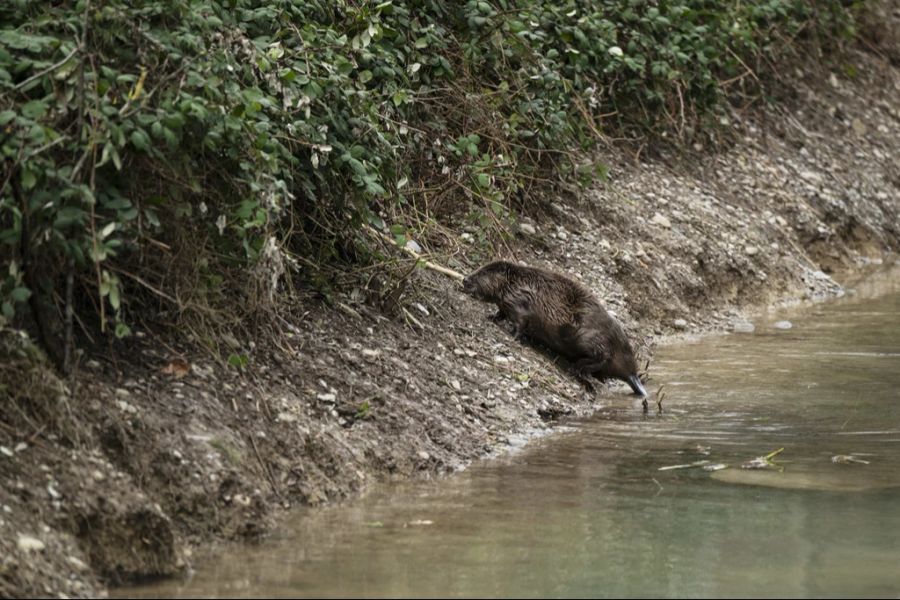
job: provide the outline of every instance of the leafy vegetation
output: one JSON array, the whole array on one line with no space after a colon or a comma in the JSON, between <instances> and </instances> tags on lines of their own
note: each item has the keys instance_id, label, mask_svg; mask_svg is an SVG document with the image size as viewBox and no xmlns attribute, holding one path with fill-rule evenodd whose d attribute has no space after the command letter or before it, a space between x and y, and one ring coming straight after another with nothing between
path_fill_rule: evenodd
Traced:
<instances>
[{"instance_id":1,"label":"leafy vegetation","mask_svg":"<svg viewBox=\"0 0 900 600\"><path fill-rule=\"evenodd\" d=\"M468 223L474 232L501 231L532 193L564 178L582 181L603 173L602 165L586 164L582 153L610 134L642 139L665 130L688 139L707 116L715 116L729 92L752 84L783 49L802 39L836 40L852 32L853 12L838 0L595 0L472 0L448 3L431 0L160 0L156 1L90 0L47 2L8 0L0 8L0 231L2 315L10 321L28 305L45 346L71 345L73 321L122 337L130 333L128 311L140 302L175 317L186 312L212 320L274 306L297 275L322 288L321 265L372 260L371 228L392 235L400 244L440 225Z\"/></svg>"}]
</instances>

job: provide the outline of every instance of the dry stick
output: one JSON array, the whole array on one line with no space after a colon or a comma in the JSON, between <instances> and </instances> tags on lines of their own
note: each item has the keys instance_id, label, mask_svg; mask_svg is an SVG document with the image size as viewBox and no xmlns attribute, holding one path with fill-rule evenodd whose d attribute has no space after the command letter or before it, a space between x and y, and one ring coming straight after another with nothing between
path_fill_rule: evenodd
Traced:
<instances>
[{"instance_id":1,"label":"dry stick","mask_svg":"<svg viewBox=\"0 0 900 600\"><path fill-rule=\"evenodd\" d=\"M74 351L74 337L73 326L74 316L73 295L75 263L73 255L68 262L68 272L66 276L66 291L64 321L65 334L64 344L63 367L63 372L67 374L72 374L72 391L74 394L74 372L72 368L72 363Z\"/></svg>"},{"instance_id":2,"label":"dry stick","mask_svg":"<svg viewBox=\"0 0 900 600\"><path fill-rule=\"evenodd\" d=\"M610 143L607 137L602 134L597 128L595 124L594 119L589 112L580 98L576 96L573 96L573 102L592 132L601 143L608 147Z\"/></svg>"},{"instance_id":3,"label":"dry stick","mask_svg":"<svg viewBox=\"0 0 900 600\"><path fill-rule=\"evenodd\" d=\"M68 55L58 62L37 73L18 84L12 89L19 90L23 88L33 81L59 68L68 62L81 48L81 46L76 46Z\"/></svg>"},{"instance_id":4,"label":"dry stick","mask_svg":"<svg viewBox=\"0 0 900 600\"><path fill-rule=\"evenodd\" d=\"M456 271L427 260L419 253L405 246L399 246L395 241L385 234L376 230L372 227L367 225L366 228L377 236L379 236L391 244L396 246L423 264L426 268L443 274L460 281L464 280L464 275Z\"/></svg>"},{"instance_id":5,"label":"dry stick","mask_svg":"<svg viewBox=\"0 0 900 600\"><path fill-rule=\"evenodd\" d=\"M267 466L264 462L259 451L252 433L249 437L257 459L271 487L274 494L279 500L283 499L276 486L272 475Z\"/></svg>"},{"instance_id":6,"label":"dry stick","mask_svg":"<svg viewBox=\"0 0 900 600\"><path fill-rule=\"evenodd\" d=\"M417 319L416 319L406 307L401 307L402 311L409 320L413 322L418 328L424 331L425 329L424 325Z\"/></svg>"}]
</instances>

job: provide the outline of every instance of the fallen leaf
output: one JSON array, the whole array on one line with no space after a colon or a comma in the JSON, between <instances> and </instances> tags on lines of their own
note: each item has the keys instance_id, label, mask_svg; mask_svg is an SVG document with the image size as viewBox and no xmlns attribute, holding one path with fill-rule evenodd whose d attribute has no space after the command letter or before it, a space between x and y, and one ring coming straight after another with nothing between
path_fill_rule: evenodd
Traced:
<instances>
[{"instance_id":1,"label":"fallen leaf","mask_svg":"<svg viewBox=\"0 0 900 600\"><path fill-rule=\"evenodd\" d=\"M159 371L163 374L171 375L178 379L179 379L187 375L191 370L191 364L182 359L173 359Z\"/></svg>"}]
</instances>

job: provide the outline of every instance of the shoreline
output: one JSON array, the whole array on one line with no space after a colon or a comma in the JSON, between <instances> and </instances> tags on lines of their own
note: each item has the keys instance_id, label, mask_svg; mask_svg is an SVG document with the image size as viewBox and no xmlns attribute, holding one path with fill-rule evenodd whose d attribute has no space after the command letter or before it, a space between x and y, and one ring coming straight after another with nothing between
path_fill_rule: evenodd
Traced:
<instances>
[{"instance_id":1,"label":"shoreline","mask_svg":"<svg viewBox=\"0 0 900 600\"><path fill-rule=\"evenodd\" d=\"M212 361L199 340L138 330L121 357L97 353L83 362L74 397L59 399L68 421L36 427L25 439L3 442L0 471L0 595L103 595L109 584L180 575L188 568L194 548L260 538L275 529L292 506L323 506L361 495L372 482L443 476L508 446L529 431L547 431L553 421L587 416L610 404L625 406L623 388L614 386L587 398L576 381L543 353L514 341L507 330L486 320L491 307L466 298L449 278L416 268L398 299L403 311L389 318L352 293L339 299L348 312L312 300L287 323L278 349L236 339L234 351L248 357L242 370ZM702 148L675 155L664 150L636 165L610 149L610 181L589 190L548 199L545 213L521 217L512 259L568 273L592 288L649 356L653 346L727 330L789 297L825 298L842 289L830 275L885 256L895 260L900 244L900 109L892 99L900 89L900 69L870 54L854 53L862 68L857 79L800 71L791 103L755 113L730 115L735 145L713 153ZM483 262L460 226L460 244L468 253L446 261L454 270L467 271ZM28 385L64 385L48 372L36 370ZM178 357L190 363L182 377L164 371Z\"/></svg>"}]
</instances>

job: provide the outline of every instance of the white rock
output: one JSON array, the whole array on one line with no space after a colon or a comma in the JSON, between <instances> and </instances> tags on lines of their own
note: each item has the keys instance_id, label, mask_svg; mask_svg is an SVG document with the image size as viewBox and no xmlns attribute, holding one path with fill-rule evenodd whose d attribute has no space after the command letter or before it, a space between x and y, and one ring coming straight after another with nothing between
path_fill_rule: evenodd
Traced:
<instances>
[{"instance_id":1,"label":"white rock","mask_svg":"<svg viewBox=\"0 0 900 600\"><path fill-rule=\"evenodd\" d=\"M665 228L671 228L671 221L666 217L660 213L656 212L650 222Z\"/></svg>"},{"instance_id":2,"label":"white rock","mask_svg":"<svg viewBox=\"0 0 900 600\"><path fill-rule=\"evenodd\" d=\"M287 412L279 412L276 417L276 421L289 423L296 422L298 418L295 414Z\"/></svg>"},{"instance_id":3,"label":"white rock","mask_svg":"<svg viewBox=\"0 0 900 600\"><path fill-rule=\"evenodd\" d=\"M688 325L688 322L684 319L680 318L674 320L673 324L676 329L686 329Z\"/></svg>"},{"instance_id":4,"label":"white rock","mask_svg":"<svg viewBox=\"0 0 900 600\"><path fill-rule=\"evenodd\" d=\"M521 232L527 235L535 235L537 232L535 226L529 223L520 223L519 228Z\"/></svg>"},{"instance_id":5,"label":"white rock","mask_svg":"<svg viewBox=\"0 0 900 600\"><path fill-rule=\"evenodd\" d=\"M24 552L42 551L45 547L44 542L32 536L20 534L17 541L18 549Z\"/></svg>"},{"instance_id":6,"label":"white rock","mask_svg":"<svg viewBox=\"0 0 900 600\"><path fill-rule=\"evenodd\" d=\"M739 333L751 333L755 330L755 326L750 321L739 320L732 323L732 331Z\"/></svg>"},{"instance_id":7,"label":"white rock","mask_svg":"<svg viewBox=\"0 0 900 600\"><path fill-rule=\"evenodd\" d=\"M775 322L774 327L778 329L785 330L791 329L793 326L791 322L786 320Z\"/></svg>"}]
</instances>

